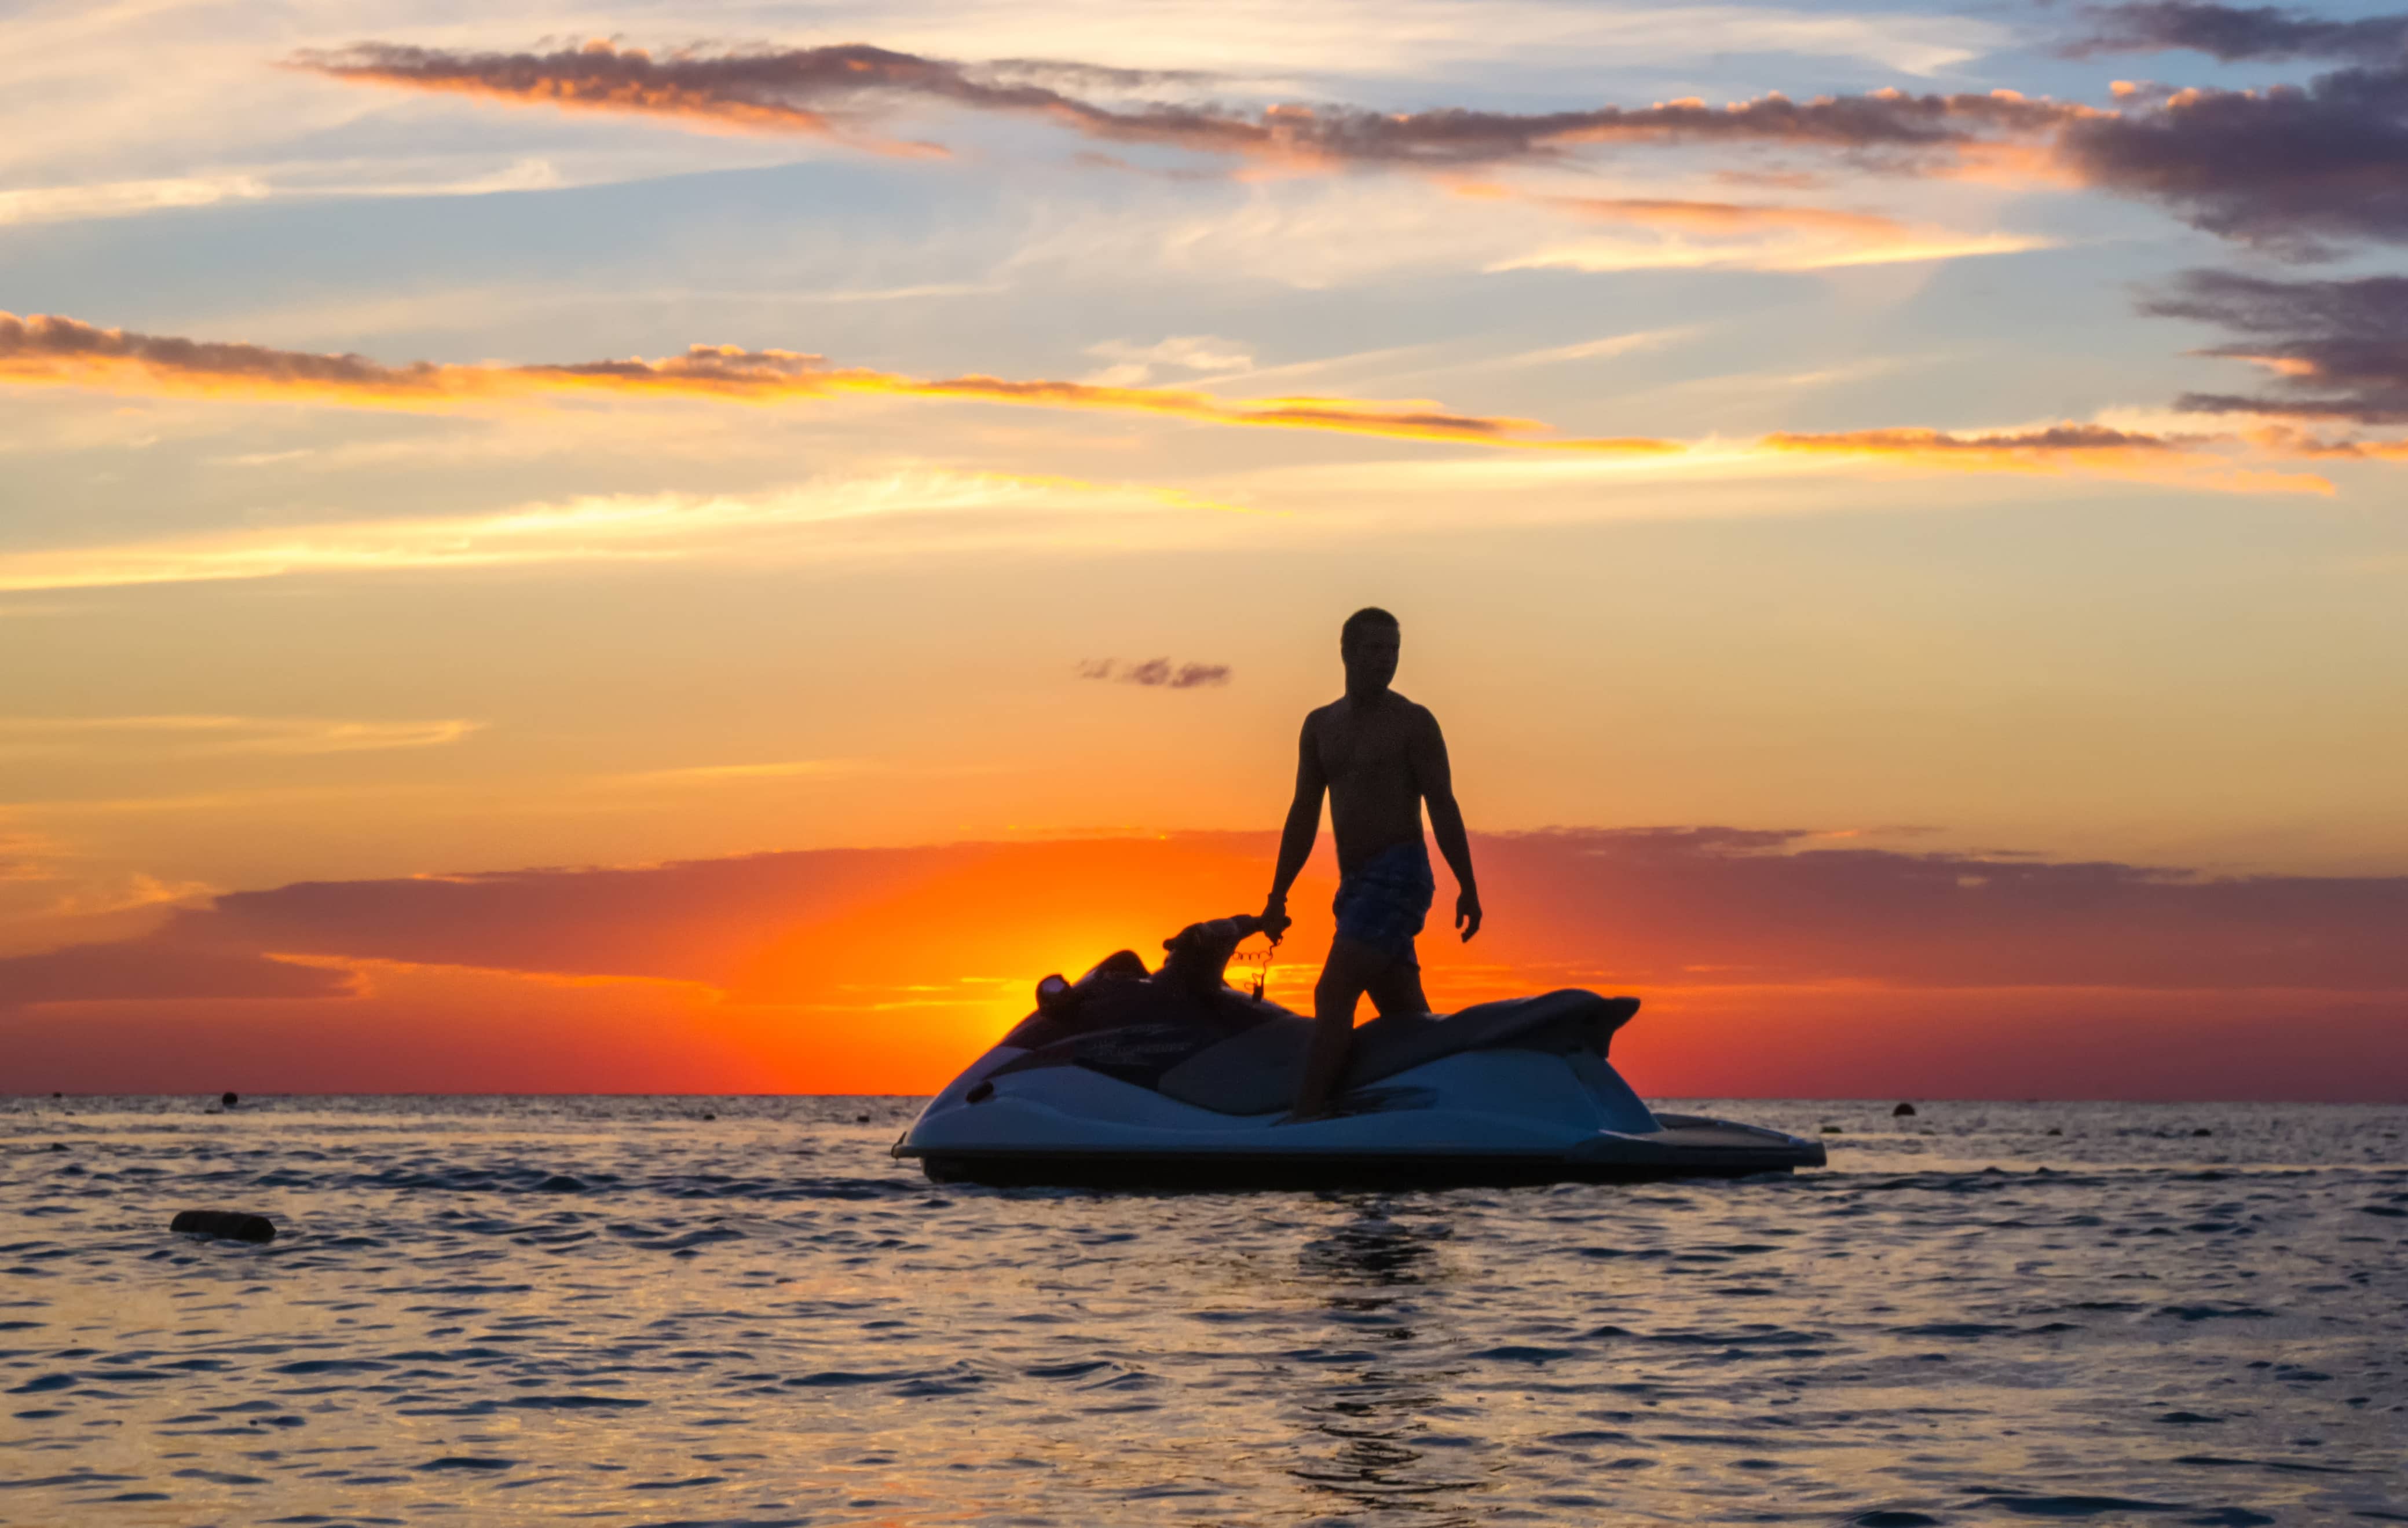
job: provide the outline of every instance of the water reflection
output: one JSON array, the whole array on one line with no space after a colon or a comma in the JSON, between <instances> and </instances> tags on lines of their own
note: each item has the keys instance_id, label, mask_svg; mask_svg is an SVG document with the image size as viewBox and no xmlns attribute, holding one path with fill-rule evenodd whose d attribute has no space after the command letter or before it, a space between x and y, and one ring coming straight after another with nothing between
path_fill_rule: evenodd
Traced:
<instances>
[{"instance_id":1,"label":"water reflection","mask_svg":"<svg viewBox=\"0 0 2408 1528\"><path fill-rule=\"evenodd\" d=\"M1322 1347L1299 1352L1299 1414L1307 1429L1292 1474L1308 1486L1312 1515L1409 1517L1417 1523L1451 1524L1475 1521L1469 1496L1483 1486L1466 1439L1447 1435L1439 1419L1451 1411L1447 1390L1460 1370L1448 1364L1443 1307L1432 1287L1447 1279L1440 1249L1454 1234L1449 1221L1415 1212L1409 1203L1381 1198L1352 1203L1346 1218L1305 1243L1297 1257L1302 1280L1322 1288L1329 1329Z\"/></svg>"}]
</instances>

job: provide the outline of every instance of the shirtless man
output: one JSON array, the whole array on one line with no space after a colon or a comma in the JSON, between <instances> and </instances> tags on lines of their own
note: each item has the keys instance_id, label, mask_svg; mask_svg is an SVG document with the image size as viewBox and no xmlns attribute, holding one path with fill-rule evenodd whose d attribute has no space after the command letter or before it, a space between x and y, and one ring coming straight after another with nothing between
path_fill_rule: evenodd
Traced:
<instances>
[{"instance_id":1,"label":"shirtless man","mask_svg":"<svg viewBox=\"0 0 2408 1528\"><path fill-rule=\"evenodd\" d=\"M1315 1031L1290 1119L1308 1119L1326 1110L1344 1066L1358 1000L1368 992L1382 1016L1428 1012L1413 946L1436 890L1423 833L1422 807L1426 800L1430 827L1459 887L1455 923L1468 942L1483 920L1462 816L1455 800L1444 741L1432 713L1389 689L1401 646L1397 617L1375 607L1350 615L1341 629L1340 653L1346 674L1345 697L1310 713L1303 726L1296 793L1285 821L1274 882L1262 916L1268 932L1287 928L1286 894L1310 856L1319 830L1323 796L1327 792L1341 878L1336 901L1337 932L1315 992Z\"/></svg>"}]
</instances>

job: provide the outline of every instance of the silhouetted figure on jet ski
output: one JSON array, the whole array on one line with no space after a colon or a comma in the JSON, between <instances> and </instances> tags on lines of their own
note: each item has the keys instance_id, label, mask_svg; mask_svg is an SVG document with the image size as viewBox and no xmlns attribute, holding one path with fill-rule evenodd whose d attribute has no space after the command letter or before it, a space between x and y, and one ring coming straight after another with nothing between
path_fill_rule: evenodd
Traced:
<instances>
[{"instance_id":1,"label":"silhouetted figure on jet ski","mask_svg":"<svg viewBox=\"0 0 2408 1528\"><path fill-rule=\"evenodd\" d=\"M1390 688L1400 652L1400 626L1394 614L1375 607L1355 612L1341 627L1340 653L1346 674L1346 695L1311 713L1303 723L1295 798L1287 814L1271 892L1260 919L1274 939L1289 926L1285 898L1315 845L1326 792L1340 870L1336 934L1315 992L1315 1031L1289 1118L1306 1120L1326 1112L1346 1063L1356 1007L1367 992L1383 1018L1429 1012L1414 945L1436 891L1422 825L1424 813L1459 887L1455 923L1467 942L1480 930L1482 912L1462 815L1455 799L1445 742L1434 714Z\"/></svg>"},{"instance_id":2,"label":"silhouetted figure on jet ski","mask_svg":"<svg viewBox=\"0 0 2408 1528\"><path fill-rule=\"evenodd\" d=\"M1395 617L1366 609L1344 625L1347 697L1312 713L1304 726L1297 792L1266 912L1194 922L1168 940L1159 970L1125 948L1107 956L1075 981L1050 974L1038 985L1036 1009L936 1095L893 1150L938 1181L1145 1188L1430 1187L1744 1175L1823 1165L1821 1143L1742 1123L1651 1110L1611 1063L1612 1038L1638 1012L1639 1000L1571 988L1473 1005L1448 1016L1429 1015L1412 946L1434 894L1421 822L1424 804L1460 887L1455 922L1469 940L1482 913L1440 729L1428 712L1387 689L1399 650ZM1283 901L1314 844L1324 794L1330 800L1341 870L1337 934L1310 1020L1226 980L1226 968L1241 941L1288 928ZM1368 990L1381 1015L1357 1031L1352 1013Z\"/></svg>"}]
</instances>

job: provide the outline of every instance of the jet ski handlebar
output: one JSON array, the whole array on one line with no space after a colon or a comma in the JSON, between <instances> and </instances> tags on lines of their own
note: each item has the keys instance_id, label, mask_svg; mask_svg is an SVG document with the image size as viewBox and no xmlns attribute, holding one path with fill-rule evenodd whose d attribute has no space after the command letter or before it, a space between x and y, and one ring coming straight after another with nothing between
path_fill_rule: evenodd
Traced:
<instances>
[{"instance_id":1,"label":"jet ski handlebar","mask_svg":"<svg viewBox=\"0 0 2408 1528\"><path fill-rule=\"evenodd\" d=\"M1163 944L1168 954L1160 973L1199 991L1217 991L1224 984L1224 973L1228 961L1242 940L1258 933L1270 933L1263 919L1254 915L1238 915L1189 925Z\"/></svg>"}]
</instances>

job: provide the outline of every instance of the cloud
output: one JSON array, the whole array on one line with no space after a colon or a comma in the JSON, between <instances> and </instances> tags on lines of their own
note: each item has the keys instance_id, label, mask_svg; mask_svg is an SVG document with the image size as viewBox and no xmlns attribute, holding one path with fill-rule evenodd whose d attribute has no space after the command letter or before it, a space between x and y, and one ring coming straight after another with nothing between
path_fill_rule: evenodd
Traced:
<instances>
[{"instance_id":1,"label":"cloud","mask_svg":"<svg viewBox=\"0 0 2408 1528\"><path fill-rule=\"evenodd\" d=\"M174 939L145 939L78 946L0 960L0 1014L37 1003L136 1000L180 1002L223 997L268 1001L342 995L351 984L338 973L276 959L252 950L222 948Z\"/></svg>"},{"instance_id":2,"label":"cloud","mask_svg":"<svg viewBox=\"0 0 2408 1528\"><path fill-rule=\"evenodd\" d=\"M2330 23L2286 12L2169 3L2098 11L2101 30L2074 47L2097 51L2186 39L2229 57L2327 56L2372 61L2309 82L2258 91L2126 89L2115 109L2002 92L1914 94L1892 89L1798 100L1778 93L1717 106L1694 98L1537 113L1450 107L1397 113L1340 104L1280 104L1255 109L1208 101L1154 99L1106 106L1074 93L1092 83L1086 65L966 64L867 46L650 53L604 42L548 52L471 53L378 42L296 58L297 66L345 80L515 102L637 114L708 130L808 134L894 151L942 151L867 137L864 123L909 102L1043 120L1096 141L1177 150L1290 173L1406 167L1439 173L1570 162L1584 150L1630 146L1781 148L1844 153L1861 169L2072 182L2150 203L2214 234L2292 252L2312 252L2325 240L2408 238L2408 72L2395 46L2408 17ZM2038 248L2044 240L1898 228L1868 214L1608 197L1559 199L1565 210L1724 237L1777 230L1845 249L1791 254L1770 267L1804 269ZM1590 251L1512 262L1616 270L1644 264L1630 251ZM1699 254L1680 264L1742 264L1729 256ZM1184 82L1142 76L1130 88Z\"/></svg>"},{"instance_id":3,"label":"cloud","mask_svg":"<svg viewBox=\"0 0 2408 1528\"><path fill-rule=\"evenodd\" d=\"M103 329L66 317L0 314L0 382L101 388L116 392L404 409L452 409L528 401L621 396L693 397L769 404L877 395L1136 413L1216 425L1290 428L1522 448L1641 454L1678 449L1667 441L1629 438L1548 438L1536 421L1455 413L1437 404L1302 396L1230 400L1198 391L968 375L932 380L828 365L821 355L698 344L679 357L528 366L384 365L357 354L322 354Z\"/></svg>"},{"instance_id":4,"label":"cloud","mask_svg":"<svg viewBox=\"0 0 2408 1528\"><path fill-rule=\"evenodd\" d=\"M1490 183L1458 182L1453 188L1465 196L1518 200L1588 221L1641 228L1655 237L1554 245L1491 263L1486 269L1571 268L1591 271L1681 267L1804 270L2010 253L2052 247L2056 240L2039 236L1965 233L1910 225L1884 214L1811 206L1665 197L1601 196L1539 194Z\"/></svg>"},{"instance_id":5,"label":"cloud","mask_svg":"<svg viewBox=\"0 0 2408 1528\"><path fill-rule=\"evenodd\" d=\"M347 80L646 116L710 130L802 133L890 150L938 151L864 137L867 117L908 101L1039 119L1096 140L1179 150L1291 173L1391 167L1440 172L1568 162L1584 150L1636 145L1795 149L1842 153L1865 169L2071 182L2159 206L2205 231L2290 253L2315 253L2328 241L2408 239L2408 74L2396 46L2408 17L2330 23L2287 12L2172 3L2097 11L2100 30L2073 47L2096 51L2182 42L2231 57L2325 56L2371 61L2310 81L2259 91L2125 89L2114 110L2002 92L1913 94L1892 89L1801 100L1776 94L1714 107L1696 98L1528 114L1452 107L1400 113L1343 105L1276 105L1254 110L1212 102L1152 99L1108 107L1071 93L1087 85L1080 68L1058 65L1022 74L867 46L654 54L605 43L542 53L466 53L380 43L300 57L298 66ZM1562 198L1563 208L1694 235L1784 232L1810 247L1755 261L1708 248L1670 263L1799 269L2001 252L2040 247L2045 240L1896 228L1861 215L1611 198ZM1659 264L1628 248L1558 249L1505 265L1612 270Z\"/></svg>"},{"instance_id":6,"label":"cloud","mask_svg":"<svg viewBox=\"0 0 2408 1528\"><path fill-rule=\"evenodd\" d=\"M252 200L269 195L268 187L250 175L222 175L0 191L0 226L134 215L160 209L207 206L232 200Z\"/></svg>"},{"instance_id":7,"label":"cloud","mask_svg":"<svg viewBox=\"0 0 2408 1528\"><path fill-rule=\"evenodd\" d=\"M1839 234L1868 240L1905 238L1909 231L1896 220L1883 215L1813 207L1661 198L1555 196L1542 198L1549 204L1602 221L1627 222L1708 234L1747 233L1768 228Z\"/></svg>"},{"instance_id":8,"label":"cloud","mask_svg":"<svg viewBox=\"0 0 2408 1528\"><path fill-rule=\"evenodd\" d=\"M2245 395L2194 393L2182 396L2176 407L2197 412L2256 414L2344 421L2366 425L2408 425L2408 277L2379 277L2328 281L2274 280L2222 271L2190 271L2141 305L2144 313L2210 323L2247 338L2206 350L2205 354L2255 362L2273 374L2273 394ZM2377 447L2373 454L2397 454L2399 446ZM2366 454L2361 445L2335 454Z\"/></svg>"},{"instance_id":9,"label":"cloud","mask_svg":"<svg viewBox=\"0 0 2408 1528\"><path fill-rule=\"evenodd\" d=\"M1168 657L1157 657L1134 663L1119 663L1111 658L1081 661L1075 668L1079 678L1092 680L1116 679L1119 683L1177 690L1225 685L1230 682L1233 671L1229 665L1188 662L1174 666Z\"/></svg>"},{"instance_id":10,"label":"cloud","mask_svg":"<svg viewBox=\"0 0 2408 1528\"><path fill-rule=\"evenodd\" d=\"M1127 386L1148 382L1157 369L1172 368L1197 373L1250 370L1255 365L1253 354L1237 342L1208 336L1171 336L1151 345L1140 345L1125 340L1106 340L1087 347L1087 353L1116 363L1086 382L1099 385Z\"/></svg>"},{"instance_id":11,"label":"cloud","mask_svg":"<svg viewBox=\"0 0 2408 1528\"><path fill-rule=\"evenodd\" d=\"M2280 85L2262 90L2185 89L2119 114L2101 114L2066 123L2057 143L2057 161L2087 185L2162 206L2203 230L2297 258L2324 255L2333 240L2408 241L2408 66L2348 68L2316 77L2305 87Z\"/></svg>"},{"instance_id":12,"label":"cloud","mask_svg":"<svg viewBox=\"0 0 2408 1528\"><path fill-rule=\"evenodd\" d=\"M2089 7L2093 32L2060 48L2062 56L2086 58L2106 53L2182 50L2203 52L2225 62L2308 58L2344 59L2373 63L2395 62L2408 51L2408 14L2386 14L2344 21L2324 19L2282 7L2240 7L2191 0L2140 0L2136 3Z\"/></svg>"},{"instance_id":13,"label":"cloud","mask_svg":"<svg viewBox=\"0 0 2408 1528\"><path fill-rule=\"evenodd\" d=\"M2266 472L2244 468L2206 449L2233 441L2231 437L2156 435L2097 425L2069 423L2009 431L1961 434L1923 428L1894 428L1817 433L1777 433L1764 438L1760 446L1770 452L1851 456L1924 468L1989 472L2079 473L2239 492L2331 494L2332 483L2311 474Z\"/></svg>"},{"instance_id":14,"label":"cloud","mask_svg":"<svg viewBox=\"0 0 2408 1528\"><path fill-rule=\"evenodd\" d=\"M1092 84L1092 65L963 64L865 45L660 53L598 41L549 52L473 53L380 42L296 55L294 66L344 80L532 105L645 115L704 130L783 133L843 139L891 151L943 151L860 137L859 118L880 108L912 101L1045 120L1098 141L1167 148L1305 169L1353 166L1455 167L1555 159L1569 148L1607 143L1758 143L1921 154L1969 146L1991 136L2042 131L2088 108L2001 93L1913 95L1893 90L1798 101L1777 94L1717 108L1698 99L1533 114L1449 107L1418 112L1385 112L1347 106L1275 105L1254 112L1211 103L1156 101L1110 108L1055 87Z\"/></svg>"},{"instance_id":15,"label":"cloud","mask_svg":"<svg viewBox=\"0 0 2408 1528\"><path fill-rule=\"evenodd\" d=\"M724 554L739 548L755 556L797 535L813 535L812 547L831 555L853 543L838 538L881 520L974 513L1054 523L1068 515L1119 522L1168 510L1241 513L1239 508L1177 490L1048 477L917 470L857 479L831 479L754 496L652 495L608 496L526 504L481 515L395 518L252 528L144 542L0 551L0 593L234 581L320 574L525 566L575 561L654 561ZM393 747L394 735L349 733L319 741ZM475 723L396 724L420 728L469 728ZM258 740L290 749L299 738Z\"/></svg>"},{"instance_id":16,"label":"cloud","mask_svg":"<svg viewBox=\"0 0 2408 1528\"><path fill-rule=\"evenodd\" d=\"M260 718L228 715L146 715L135 716L71 717L0 716L0 756L41 752L79 752L112 746L136 748L149 755L314 755L443 746L455 743L486 724L456 719L418 722L348 721L302 718Z\"/></svg>"},{"instance_id":17,"label":"cloud","mask_svg":"<svg viewBox=\"0 0 2408 1528\"><path fill-rule=\"evenodd\" d=\"M551 365L385 365L356 354L318 354L100 329L67 318L0 316L0 382L151 394L403 409L460 409L590 398L688 398L766 405L868 395L1125 412L1211 425L1306 429L1442 443L1639 460L1693 455L1697 444L1649 437L1558 437L1538 421L1457 412L1433 402L1296 396L1232 399L1201 391L971 375L932 380L828 365L817 354L697 345L680 357ZM96 573L91 550L0 555L0 591L261 576L312 568L457 565L557 557L584 532L587 555L674 555L682 531L764 514L759 504L670 496L586 500L475 520L307 527L125 550L114 569ZM2071 424L1970 436L1916 428L1770 436L1742 451L1787 455L1809 452L1984 470L2076 471L2255 491L2329 491L2321 479L2243 473L2213 451L2229 437L2155 437ZM1000 481L963 474L958 483Z\"/></svg>"}]
</instances>

